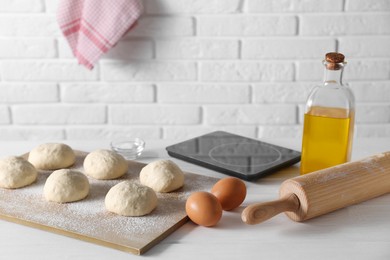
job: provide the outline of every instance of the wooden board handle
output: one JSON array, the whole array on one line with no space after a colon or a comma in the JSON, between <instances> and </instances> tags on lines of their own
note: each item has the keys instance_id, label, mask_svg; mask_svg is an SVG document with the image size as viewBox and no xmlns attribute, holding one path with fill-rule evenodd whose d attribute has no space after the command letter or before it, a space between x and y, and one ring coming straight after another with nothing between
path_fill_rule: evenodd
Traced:
<instances>
[{"instance_id":1,"label":"wooden board handle","mask_svg":"<svg viewBox=\"0 0 390 260\"><path fill-rule=\"evenodd\" d=\"M250 205L244 209L241 216L242 220L247 224L253 225L258 224L273 217L278 214L287 211L295 211L299 209L300 203L298 197L294 194L290 194L277 200L272 201L263 203L257 203Z\"/></svg>"}]
</instances>

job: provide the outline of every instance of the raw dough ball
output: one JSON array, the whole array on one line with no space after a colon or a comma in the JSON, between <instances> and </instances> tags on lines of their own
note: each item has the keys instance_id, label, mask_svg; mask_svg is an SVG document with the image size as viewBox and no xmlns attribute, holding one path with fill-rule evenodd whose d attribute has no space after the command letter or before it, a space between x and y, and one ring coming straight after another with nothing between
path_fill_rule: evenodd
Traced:
<instances>
[{"instance_id":1,"label":"raw dough ball","mask_svg":"<svg viewBox=\"0 0 390 260\"><path fill-rule=\"evenodd\" d=\"M69 167L75 163L75 154L71 147L65 144L59 143L46 143L40 145L32 150L29 154L28 161L32 163L37 169L48 170L54 170Z\"/></svg>"},{"instance_id":2,"label":"raw dough ball","mask_svg":"<svg viewBox=\"0 0 390 260\"><path fill-rule=\"evenodd\" d=\"M44 195L46 200L55 202L62 203L77 201L83 199L88 195L89 191L89 183L88 179L84 174L80 172L75 170L65 169L61 169L55 171L48 177L44 186Z\"/></svg>"},{"instance_id":3,"label":"raw dough ball","mask_svg":"<svg viewBox=\"0 0 390 260\"><path fill-rule=\"evenodd\" d=\"M157 192L170 192L178 189L184 185L184 175L181 169L173 162L169 160L161 160L150 163L143 168L140 173L140 182L145 185L151 188Z\"/></svg>"},{"instance_id":4,"label":"raw dough ball","mask_svg":"<svg viewBox=\"0 0 390 260\"><path fill-rule=\"evenodd\" d=\"M134 182L128 181L123 181L116 185L111 188L107 194L105 198L105 205L107 210L114 213L124 216L142 216L147 214L151 212L157 205L157 197L155 192L150 188Z\"/></svg>"},{"instance_id":5,"label":"raw dough ball","mask_svg":"<svg viewBox=\"0 0 390 260\"><path fill-rule=\"evenodd\" d=\"M9 188L13 189L16 188L20 188L29 185L35 181L37 177L37 171L34 166L22 157L10 156L0 160L0 187L5 188Z\"/></svg>"},{"instance_id":6,"label":"raw dough ball","mask_svg":"<svg viewBox=\"0 0 390 260\"><path fill-rule=\"evenodd\" d=\"M96 179L100 179L104 180L111 179L115 179L120 177L127 173L128 169L128 164L124 157L110 150L97 150L92 152L87 155L84 161L84 169L86 174Z\"/></svg>"}]
</instances>

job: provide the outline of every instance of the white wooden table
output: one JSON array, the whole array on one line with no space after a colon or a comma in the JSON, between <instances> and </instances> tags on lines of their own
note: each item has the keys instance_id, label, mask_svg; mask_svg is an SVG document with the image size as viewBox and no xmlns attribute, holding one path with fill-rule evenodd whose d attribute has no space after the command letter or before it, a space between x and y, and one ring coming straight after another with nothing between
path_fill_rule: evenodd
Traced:
<instances>
[{"instance_id":1,"label":"white wooden table","mask_svg":"<svg viewBox=\"0 0 390 260\"><path fill-rule=\"evenodd\" d=\"M248 194L243 206L232 212L225 212L219 224L212 228L201 227L189 222L154 247L142 256L138 256L82 241L0 220L0 259L14 260L25 259L57 259L89 259L93 260L104 259L138 259L142 258L153 259L301 259L390 259L390 194L301 223L294 222L282 214L264 223L252 227L241 222L240 214L245 206L251 203L277 199L279 186L283 180L298 175L298 164L254 182L247 182ZM390 150L390 139L355 139L352 158L355 160L377 153ZM146 163L157 159L168 158L165 147L176 142L171 140L146 140L147 148L139 160ZM41 142L0 142L0 156L21 154L31 149ZM75 149L89 151L99 148L109 148L108 142L100 141L65 141ZM195 165L171 158L185 170L196 173L221 178L225 175ZM300 140L262 140L295 149L300 150Z\"/></svg>"}]
</instances>

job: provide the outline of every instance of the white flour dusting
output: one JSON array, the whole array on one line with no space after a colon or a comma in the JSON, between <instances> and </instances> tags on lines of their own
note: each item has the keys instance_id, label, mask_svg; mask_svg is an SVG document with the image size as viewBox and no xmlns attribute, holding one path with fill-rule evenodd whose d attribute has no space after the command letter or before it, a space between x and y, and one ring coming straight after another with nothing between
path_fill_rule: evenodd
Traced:
<instances>
[{"instance_id":1,"label":"white flour dusting","mask_svg":"<svg viewBox=\"0 0 390 260\"><path fill-rule=\"evenodd\" d=\"M128 174L116 180L97 180L90 178L90 192L86 199L76 202L61 204L53 202L47 202L43 196L43 185L51 172L45 171L40 171L37 181L31 185L23 188L14 190L0 189L0 216L4 215L15 219L19 219L42 226L77 234L84 238L93 238L130 248L140 249L148 244L186 217L185 206L186 199L192 192L202 190L210 190L218 179L189 173L185 173L185 183L184 187L175 192L165 194L158 193L158 204L156 209L146 216L140 217L123 217L106 211L104 203L105 195L111 187L125 179L129 179L138 182L138 174L144 164L131 161ZM74 168L83 172L82 163L86 153L78 152Z\"/></svg>"}]
</instances>

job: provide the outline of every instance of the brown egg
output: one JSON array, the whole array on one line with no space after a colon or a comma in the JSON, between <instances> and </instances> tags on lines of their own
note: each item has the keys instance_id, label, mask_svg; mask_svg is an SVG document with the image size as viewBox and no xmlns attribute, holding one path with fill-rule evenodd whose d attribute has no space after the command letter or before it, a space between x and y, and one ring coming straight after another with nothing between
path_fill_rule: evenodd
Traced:
<instances>
[{"instance_id":1,"label":"brown egg","mask_svg":"<svg viewBox=\"0 0 390 260\"><path fill-rule=\"evenodd\" d=\"M192 221L196 224L209 227L209 226L213 226L217 224L221 218L222 214L222 208L220 203L216 197L212 194L208 192L195 192L189 196L186 202L186 210L187 214Z\"/></svg>"},{"instance_id":2,"label":"brown egg","mask_svg":"<svg viewBox=\"0 0 390 260\"><path fill-rule=\"evenodd\" d=\"M220 180L212 187L211 193L215 195L221 204L223 210L231 210L236 208L241 205L244 200L246 196L246 186L244 182L237 178L232 177L228 177Z\"/></svg>"}]
</instances>

